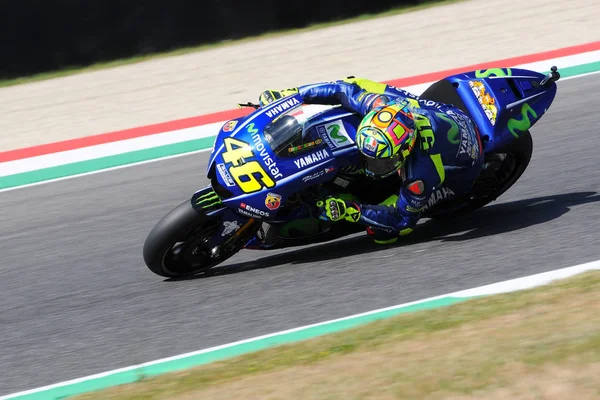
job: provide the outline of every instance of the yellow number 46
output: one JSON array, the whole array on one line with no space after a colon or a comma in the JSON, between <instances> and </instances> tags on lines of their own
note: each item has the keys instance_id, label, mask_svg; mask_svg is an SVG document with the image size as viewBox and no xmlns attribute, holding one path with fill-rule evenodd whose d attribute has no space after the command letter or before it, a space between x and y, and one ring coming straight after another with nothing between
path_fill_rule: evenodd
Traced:
<instances>
[{"instance_id":1,"label":"yellow number 46","mask_svg":"<svg viewBox=\"0 0 600 400\"><path fill-rule=\"evenodd\" d=\"M417 114L413 114L414 116L414 121L420 137L421 139L420 145L422 150L426 151L430 149L434 145L435 141L435 137L431 125L431 121L425 116Z\"/></svg>"},{"instance_id":2,"label":"yellow number 46","mask_svg":"<svg viewBox=\"0 0 600 400\"><path fill-rule=\"evenodd\" d=\"M229 172L238 185L244 193L250 193L261 190L264 187L270 188L275 186L275 182L272 179L258 162L254 160L250 161L245 160L254 156L252 149L248 143L232 138L225 138L224 143L226 150L222 155L224 162L234 164L229 167Z\"/></svg>"}]
</instances>

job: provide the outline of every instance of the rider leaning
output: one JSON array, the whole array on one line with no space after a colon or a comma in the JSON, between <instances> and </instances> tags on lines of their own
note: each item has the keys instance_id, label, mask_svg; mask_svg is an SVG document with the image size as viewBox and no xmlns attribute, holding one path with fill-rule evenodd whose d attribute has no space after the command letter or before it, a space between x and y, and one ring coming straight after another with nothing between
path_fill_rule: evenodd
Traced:
<instances>
[{"instance_id":1,"label":"rider leaning","mask_svg":"<svg viewBox=\"0 0 600 400\"><path fill-rule=\"evenodd\" d=\"M422 99L404 90L385 84L351 77L346 79L328 83L311 84L281 91L267 90L260 95L260 104L264 105L283 97L297 93L301 95L305 104L340 105L364 117L356 133L356 143L360 152L364 157L364 169L367 176L377 179L399 173L403 180L400 192L384 205L361 204L330 196L318 204L323 210L322 218L334 221L344 220L361 223L368 227L376 243L384 244L397 242L397 237L411 233L431 197L442 187L446 188L446 193L461 194L468 190L479 173L483 162L482 146L475 125L468 116L453 106Z\"/></svg>"}]
</instances>

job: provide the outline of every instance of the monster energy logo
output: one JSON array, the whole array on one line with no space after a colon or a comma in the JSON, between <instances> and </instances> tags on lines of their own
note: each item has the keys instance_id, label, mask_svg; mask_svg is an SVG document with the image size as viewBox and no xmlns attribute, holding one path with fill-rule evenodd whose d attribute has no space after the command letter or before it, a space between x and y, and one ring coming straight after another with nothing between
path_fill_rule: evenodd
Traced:
<instances>
[{"instance_id":1,"label":"monster energy logo","mask_svg":"<svg viewBox=\"0 0 600 400\"><path fill-rule=\"evenodd\" d=\"M210 191L210 192L200 196L196 199L196 205L201 207L205 209L208 209L217 205L221 204L221 200L218 196L214 191Z\"/></svg>"}]
</instances>

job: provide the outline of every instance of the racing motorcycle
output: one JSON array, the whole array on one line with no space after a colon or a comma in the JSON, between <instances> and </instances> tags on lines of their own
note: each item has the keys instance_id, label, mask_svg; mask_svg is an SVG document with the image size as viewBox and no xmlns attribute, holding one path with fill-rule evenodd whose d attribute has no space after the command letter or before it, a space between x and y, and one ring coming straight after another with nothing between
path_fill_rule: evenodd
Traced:
<instances>
[{"instance_id":1,"label":"racing motorcycle","mask_svg":"<svg viewBox=\"0 0 600 400\"><path fill-rule=\"evenodd\" d=\"M368 179L362 173L362 159L354 141L357 128L362 117L339 106L328 108L308 117L303 110L301 97L293 94L262 107L251 103L245 105L256 109L249 115L226 122L219 131L209 158L206 174L211 184L198 191L162 218L150 231L144 243L143 254L146 265L152 272L165 277L180 277L209 272L215 267L242 249L267 250L327 241L362 231L366 227L344 221L340 222L323 221L318 218L320 211L316 204L325 194L350 195L366 204L383 204L390 195L397 193L403 180L399 174L380 180ZM421 216L425 218L447 218L471 212L495 200L518 180L529 164L533 149L530 129L546 112L554 100L560 75L554 66L548 74L523 69L495 68L456 74L434 83L420 95L420 102L434 101L453 105L469 115L477 126L484 146L485 162L481 173L468 193L458 196L445 186L436 187Z\"/></svg>"}]
</instances>

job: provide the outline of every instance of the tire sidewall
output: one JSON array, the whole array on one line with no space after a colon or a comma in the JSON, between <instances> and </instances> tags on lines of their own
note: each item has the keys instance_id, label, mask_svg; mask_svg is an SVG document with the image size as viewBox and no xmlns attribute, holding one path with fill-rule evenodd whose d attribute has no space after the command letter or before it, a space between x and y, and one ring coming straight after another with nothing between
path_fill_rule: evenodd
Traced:
<instances>
[{"instance_id":1,"label":"tire sidewall","mask_svg":"<svg viewBox=\"0 0 600 400\"><path fill-rule=\"evenodd\" d=\"M144 243L143 250L143 257L146 264L151 271L158 275L166 277L177 277L190 274L178 274L166 269L163 263L164 255L171 247L175 243L184 239L189 232L197 228L207 221L207 217L200 211L193 208L189 200L182 203L165 215L152 229L149 233Z\"/></svg>"}]
</instances>

